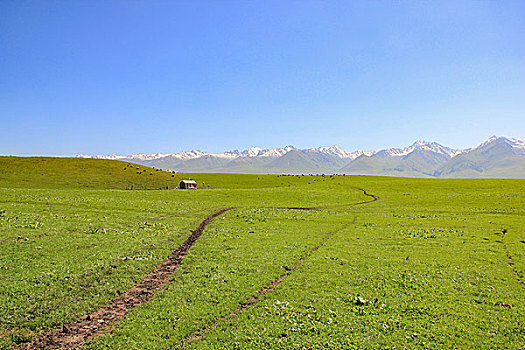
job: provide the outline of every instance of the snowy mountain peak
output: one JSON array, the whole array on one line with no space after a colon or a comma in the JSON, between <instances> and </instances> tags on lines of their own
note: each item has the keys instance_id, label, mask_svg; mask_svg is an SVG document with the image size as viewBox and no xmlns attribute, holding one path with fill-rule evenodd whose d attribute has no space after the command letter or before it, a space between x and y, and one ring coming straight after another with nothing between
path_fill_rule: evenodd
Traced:
<instances>
[{"instance_id":1,"label":"snowy mountain peak","mask_svg":"<svg viewBox=\"0 0 525 350\"><path fill-rule=\"evenodd\" d=\"M499 139L507 139L504 137L499 137L495 135L494 135L492 136L488 139L488 140L483 143L487 144L490 143Z\"/></svg>"},{"instance_id":2,"label":"snowy mountain peak","mask_svg":"<svg viewBox=\"0 0 525 350\"><path fill-rule=\"evenodd\" d=\"M525 149L525 142L517 139L511 138L507 138L499 136L491 136L490 138L481 144L477 147L475 148L477 149L481 148L494 142L499 142L504 143L519 151L524 151Z\"/></svg>"},{"instance_id":3,"label":"snowy mountain peak","mask_svg":"<svg viewBox=\"0 0 525 350\"><path fill-rule=\"evenodd\" d=\"M427 142L423 140L417 140L410 146L414 146L414 147L418 146L422 146L433 143L434 142Z\"/></svg>"},{"instance_id":4,"label":"snowy mountain peak","mask_svg":"<svg viewBox=\"0 0 525 350\"><path fill-rule=\"evenodd\" d=\"M259 147L250 147L249 149L242 151L236 150L228 151L222 154L214 155L220 157L224 155L234 158L239 157L279 157L285 154L290 151L296 149L292 146L287 146L283 148L263 149Z\"/></svg>"},{"instance_id":5,"label":"snowy mountain peak","mask_svg":"<svg viewBox=\"0 0 525 350\"><path fill-rule=\"evenodd\" d=\"M349 154L338 146L334 145L327 147L321 147L308 149L308 151L314 152L318 152L320 153L334 155L340 158L348 158Z\"/></svg>"},{"instance_id":6,"label":"snowy mountain peak","mask_svg":"<svg viewBox=\"0 0 525 350\"><path fill-rule=\"evenodd\" d=\"M250 157L254 157L259 156L262 152L264 150L258 147L250 147L249 149L242 153Z\"/></svg>"},{"instance_id":7,"label":"snowy mountain peak","mask_svg":"<svg viewBox=\"0 0 525 350\"><path fill-rule=\"evenodd\" d=\"M377 153L376 151L363 151L362 149L358 149L358 150L351 153L349 153L349 157L348 158L352 160L359 157L363 155L369 157Z\"/></svg>"},{"instance_id":8,"label":"snowy mountain peak","mask_svg":"<svg viewBox=\"0 0 525 350\"><path fill-rule=\"evenodd\" d=\"M265 157L279 157L291 151L291 150L295 150L296 148L292 146L287 146L283 148L265 149L260 155L260 156Z\"/></svg>"},{"instance_id":9,"label":"snowy mountain peak","mask_svg":"<svg viewBox=\"0 0 525 350\"><path fill-rule=\"evenodd\" d=\"M503 137L499 137L494 135L490 137L490 138L483 142L474 149L478 149L484 147L489 144L496 141L501 138L502 139L506 139Z\"/></svg>"},{"instance_id":10,"label":"snowy mountain peak","mask_svg":"<svg viewBox=\"0 0 525 350\"><path fill-rule=\"evenodd\" d=\"M418 140L408 147L400 148L392 148L388 149L378 152L383 156L391 156L395 157L400 156L405 156L417 150L424 151L429 151L440 154L446 155L450 157L453 157L459 154L463 153L468 150L462 150L452 149L448 147L442 145L436 142L429 142L422 140Z\"/></svg>"},{"instance_id":11,"label":"snowy mountain peak","mask_svg":"<svg viewBox=\"0 0 525 350\"><path fill-rule=\"evenodd\" d=\"M307 151L313 152L317 152L336 156L340 158L345 159L353 160L358 157L364 155L371 156L377 152L375 151L364 151L360 149L353 152L348 152L344 151L340 146L333 145L329 147L321 147L308 149Z\"/></svg>"},{"instance_id":12,"label":"snowy mountain peak","mask_svg":"<svg viewBox=\"0 0 525 350\"><path fill-rule=\"evenodd\" d=\"M204 156L209 155L209 153L198 150L191 150L193 151L189 151L181 152L170 156L183 160L187 160L199 158Z\"/></svg>"}]
</instances>

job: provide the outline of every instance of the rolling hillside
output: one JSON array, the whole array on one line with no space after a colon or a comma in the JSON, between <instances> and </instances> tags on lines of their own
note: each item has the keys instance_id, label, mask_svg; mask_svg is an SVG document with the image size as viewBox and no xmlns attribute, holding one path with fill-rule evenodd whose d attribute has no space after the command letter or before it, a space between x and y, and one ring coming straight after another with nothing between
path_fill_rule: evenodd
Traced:
<instances>
[{"instance_id":1,"label":"rolling hillside","mask_svg":"<svg viewBox=\"0 0 525 350\"><path fill-rule=\"evenodd\" d=\"M65 188L100 189L146 189L173 188L178 185L181 175L135 164L113 160L46 157L2 157L0 159L0 188L50 188L54 189Z\"/></svg>"}]
</instances>

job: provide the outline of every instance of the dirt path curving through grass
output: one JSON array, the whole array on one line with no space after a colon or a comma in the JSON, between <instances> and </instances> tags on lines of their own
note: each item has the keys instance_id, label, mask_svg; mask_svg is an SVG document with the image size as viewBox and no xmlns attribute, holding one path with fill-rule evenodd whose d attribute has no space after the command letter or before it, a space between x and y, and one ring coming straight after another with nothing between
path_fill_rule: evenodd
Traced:
<instances>
[{"instance_id":1,"label":"dirt path curving through grass","mask_svg":"<svg viewBox=\"0 0 525 350\"><path fill-rule=\"evenodd\" d=\"M371 200L355 203L341 205L333 206L327 206L305 207L277 207L276 209L302 210L314 210L327 209L331 208L338 207L352 206L365 204L377 201L380 199L376 196L372 194L366 193L368 192L364 189L357 187L351 187L363 192L364 195L372 198Z\"/></svg>"},{"instance_id":2,"label":"dirt path curving through grass","mask_svg":"<svg viewBox=\"0 0 525 350\"><path fill-rule=\"evenodd\" d=\"M33 342L17 345L13 349L81 349L86 341L92 338L109 332L114 324L122 319L133 309L142 303L146 302L167 283L169 278L181 264L190 249L202 234L206 226L211 223L214 218L234 208L221 209L203 220L182 245L175 249L169 257L155 268L151 273L146 276L137 284L107 305L73 323L63 325L61 329L41 333Z\"/></svg>"},{"instance_id":3,"label":"dirt path curving through grass","mask_svg":"<svg viewBox=\"0 0 525 350\"><path fill-rule=\"evenodd\" d=\"M379 197L375 195L371 194L368 193L365 189L357 187L352 187L363 192L364 195L372 198L371 200L357 203L353 203L352 205L360 205L369 203L374 202L379 200Z\"/></svg>"}]
</instances>

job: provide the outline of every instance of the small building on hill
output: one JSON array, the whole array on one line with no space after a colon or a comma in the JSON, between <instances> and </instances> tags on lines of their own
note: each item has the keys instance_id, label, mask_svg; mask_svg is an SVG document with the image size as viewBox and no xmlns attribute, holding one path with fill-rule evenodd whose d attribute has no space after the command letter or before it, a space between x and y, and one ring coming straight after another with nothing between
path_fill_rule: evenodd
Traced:
<instances>
[{"instance_id":1,"label":"small building on hill","mask_svg":"<svg viewBox=\"0 0 525 350\"><path fill-rule=\"evenodd\" d=\"M197 189L197 182L193 180L182 180L179 185L179 188L182 189Z\"/></svg>"}]
</instances>

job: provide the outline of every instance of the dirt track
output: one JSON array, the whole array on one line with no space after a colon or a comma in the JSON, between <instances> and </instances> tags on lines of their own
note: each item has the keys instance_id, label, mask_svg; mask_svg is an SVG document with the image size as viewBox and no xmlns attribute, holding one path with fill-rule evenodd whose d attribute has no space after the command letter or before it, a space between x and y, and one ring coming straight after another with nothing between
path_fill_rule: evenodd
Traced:
<instances>
[{"instance_id":1,"label":"dirt track","mask_svg":"<svg viewBox=\"0 0 525 350\"><path fill-rule=\"evenodd\" d=\"M264 286L248 299L238 305L237 308L228 315L223 316L219 318L213 323L206 326L196 331L185 337L180 345L180 347L184 348L192 342L199 340L205 334L216 328L228 318L237 316L248 309L252 305L258 302L260 297L272 291L290 275L301 263L315 252L322 246L323 246L332 235L341 230L340 229L329 232L323 239L322 243L315 247L304 256L300 258L280 276ZM356 219L355 217L350 224L355 223ZM297 209L301 211L305 209Z\"/></svg>"},{"instance_id":2,"label":"dirt track","mask_svg":"<svg viewBox=\"0 0 525 350\"><path fill-rule=\"evenodd\" d=\"M340 231L340 229L329 232L330 233L326 234L321 244L315 247L306 255L300 258L289 268L277 278L261 288L256 293L246 300L238 305L238 307L228 315L223 316L219 318L213 323L206 326L192 333L184 338L181 344L179 344L178 348L184 348L191 343L200 339L205 334L216 328L230 317L238 316L238 315L246 310L258 301L259 297L273 291L278 285L284 281L286 277L290 275L301 263L315 252L329 240L336 232ZM379 197L372 194L367 193L365 189L354 187L363 192L364 195L372 198L372 200L350 204L353 206L356 205L361 205L371 203L379 200ZM297 210L314 210L321 209L324 207L285 207L280 209ZM355 223L357 218L354 218L348 225Z\"/></svg>"},{"instance_id":3,"label":"dirt track","mask_svg":"<svg viewBox=\"0 0 525 350\"><path fill-rule=\"evenodd\" d=\"M502 231L494 234L501 235L502 235L501 241L495 241L503 244L503 249L506 256L508 260L508 264L513 272L516 278L518 283L523 286L525 286L525 281L524 283L523 278L520 274L516 267L505 240L507 230Z\"/></svg>"},{"instance_id":4,"label":"dirt track","mask_svg":"<svg viewBox=\"0 0 525 350\"><path fill-rule=\"evenodd\" d=\"M202 234L206 226L216 217L235 208L231 207L220 210L204 219L183 244L173 251L169 258L161 263L140 282L104 307L84 317L73 323L63 325L62 329L43 332L31 343L20 344L12 349L81 349L87 340L110 332L113 325L122 319L133 309L142 303L149 301L155 293L167 283L169 278L181 264L190 249ZM288 268L286 272L268 284L264 286L248 299L239 305L231 314L236 316L258 301L259 297L271 291L278 285L308 257L320 248L337 230L327 234L322 243L314 248L306 255L297 260L292 267ZM182 343L185 345L200 338L205 333L217 327L222 319L221 317L218 321L186 337ZM363 189L355 187L362 192L365 196L372 197L372 200L350 204L359 205L370 203L379 200L376 196L368 193ZM311 210L322 209L322 207L288 207L280 209L303 210Z\"/></svg>"},{"instance_id":5,"label":"dirt track","mask_svg":"<svg viewBox=\"0 0 525 350\"><path fill-rule=\"evenodd\" d=\"M368 194L365 189L364 189L357 187L352 187L363 192L364 195L372 198L373 199L367 201L349 204L339 205L336 207L342 207L360 205L370 203L379 200L379 197L376 196L372 194ZM334 206L318 206L316 207L278 207L278 209L300 210L315 210L331 208Z\"/></svg>"},{"instance_id":6,"label":"dirt track","mask_svg":"<svg viewBox=\"0 0 525 350\"><path fill-rule=\"evenodd\" d=\"M364 195L372 198L373 199L368 201L356 203L352 204L354 205L358 205L370 203L376 201L380 198L372 194L366 193L368 192L364 189L357 187L353 187L363 192Z\"/></svg>"},{"instance_id":7,"label":"dirt track","mask_svg":"<svg viewBox=\"0 0 525 350\"><path fill-rule=\"evenodd\" d=\"M128 312L140 304L149 301L155 292L159 290L167 283L169 278L181 264L190 249L203 232L205 227L216 217L233 208L225 208L211 215L202 221L183 244L173 251L169 258L158 265L151 273L146 276L137 284L106 306L84 317L73 323L64 325L61 329L42 333L33 342L19 345L13 349L81 349L84 343L91 338L107 333L114 324L126 316Z\"/></svg>"}]
</instances>

